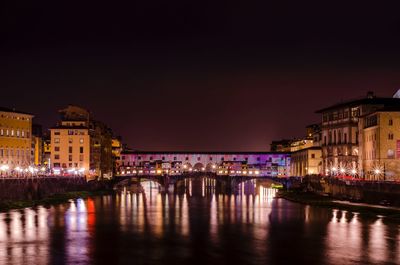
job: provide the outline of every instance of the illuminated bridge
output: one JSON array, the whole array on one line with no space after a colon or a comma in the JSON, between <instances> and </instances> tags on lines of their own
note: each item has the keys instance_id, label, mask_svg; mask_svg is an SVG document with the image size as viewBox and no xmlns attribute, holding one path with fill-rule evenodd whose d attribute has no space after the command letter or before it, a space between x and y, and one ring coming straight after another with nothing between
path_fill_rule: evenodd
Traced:
<instances>
[{"instance_id":1,"label":"illuminated bridge","mask_svg":"<svg viewBox=\"0 0 400 265\"><path fill-rule=\"evenodd\" d=\"M264 176L273 177L287 177L290 171L290 154L286 153L260 152L169 152L156 151L158 152L129 151L121 153L121 159L119 162L118 175L122 176L127 175L181 175L199 173L212 173L217 175L244 176L260 177Z\"/></svg>"}]
</instances>

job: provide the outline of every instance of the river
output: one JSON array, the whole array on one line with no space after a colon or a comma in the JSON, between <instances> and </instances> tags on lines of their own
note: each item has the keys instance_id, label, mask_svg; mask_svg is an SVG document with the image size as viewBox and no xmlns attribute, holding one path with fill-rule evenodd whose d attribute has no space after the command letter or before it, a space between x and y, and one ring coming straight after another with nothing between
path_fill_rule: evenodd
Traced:
<instances>
[{"instance_id":1,"label":"river","mask_svg":"<svg viewBox=\"0 0 400 265\"><path fill-rule=\"evenodd\" d=\"M291 202L275 197L276 191L260 181L249 181L237 185L233 191L229 191L212 179L201 178L194 180L185 180L176 191L168 193L160 192L157 184L153 182L143 182L144 194L131 194L128 189L114 195L100 196L84 200L78 199L59 205L15 210L0 214L0 264L203 264L330 264L334 265L361 264L400 264L400 225L389 221L380 216L366 216L356 213L308 206Z\"/></svg>"}]
</instances>

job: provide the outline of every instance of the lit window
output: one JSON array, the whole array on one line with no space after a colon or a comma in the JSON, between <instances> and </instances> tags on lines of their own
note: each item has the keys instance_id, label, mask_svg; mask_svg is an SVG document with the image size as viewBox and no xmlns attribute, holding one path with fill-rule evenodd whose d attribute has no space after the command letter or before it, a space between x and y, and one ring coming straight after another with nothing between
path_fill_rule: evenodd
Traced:
<instances>
[{"instance_id":1,"label":"lit window","mask_svg":"<svg viewBox=\"0 0 400 265\"><path fill-rule=\"evenodd\" d=\"M60 143L60 138L54 138L54 143Z\"/></svg>"},{"instance_id":2,"label":"lit window","mask_svg":"<svg viewBox=\"0 0 400 265\"><path fill-rule=\"evenodd\" d=\"M394 150L390 149L388 149L387 154L387 158L392 159L394 158Z\"/></svg>"},{"instance_id":3,"label":"lit window","mask_svg":"<svg viewBox=\"0 0 400 265\"><path fill-rule=\"evenodd\" d=\"M83 138L80 138L80 144L83 144L84 140Z\"/></svg>"}]
</instances>

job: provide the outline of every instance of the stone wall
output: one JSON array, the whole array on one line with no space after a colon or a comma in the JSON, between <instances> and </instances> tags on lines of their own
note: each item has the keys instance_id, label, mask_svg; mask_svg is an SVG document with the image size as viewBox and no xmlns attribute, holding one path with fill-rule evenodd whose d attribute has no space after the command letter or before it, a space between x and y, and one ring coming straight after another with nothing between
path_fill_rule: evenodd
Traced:
<instances>
[{"instance_id":1,"label":"stone wall","mask_svg":"<svg viewBox=\"0 0 400 265\"><path fill-rule=\"evenodd\" d=\"M361 181L341 181L343 180L324 178L317 177L313 178L305 178L303 183L307 188L307 190L321 194L326 194L336 199L356 201L378 204L385 201L394 206L400 206L400 183L392 182L383 182Z\"/></svg>"},{"instance_id":2,"label":"stone wall","mask_svg":"<svg viewBox=\"0 0 400 265\"><path fill-rule=\"evenodd\" d=\"M42 199L57 194L74 191L91 191L103 189L106 187L106 183L97 181L87 182L85 178L75 177L61 177L59 178L48 178L26 179L0 179L0 200L33 200Z\"/></svg>"}]
</instances>

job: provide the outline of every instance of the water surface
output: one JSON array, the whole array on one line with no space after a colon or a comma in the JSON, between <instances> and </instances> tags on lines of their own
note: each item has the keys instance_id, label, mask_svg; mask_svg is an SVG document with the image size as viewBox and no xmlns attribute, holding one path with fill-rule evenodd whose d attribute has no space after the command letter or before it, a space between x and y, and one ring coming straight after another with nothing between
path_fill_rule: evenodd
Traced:
<instances>
[{"instance_id":1,"label":"water surface","mask_svg":"<svg viewBox=\"0 0 400 265\"><path fill-rule=\"evenodd\" d=\"M233 192L223 183L219 183L212 179L201 178L194 180L185 180L173 193L162 193L155 182L143 182L145 194L132 194L126 191L116 195L103 196L85 200L79 199L69 203L46 208L42 207L16 210L0 214L0 264L265 264L400 264L400 240L399 225L388 221L383 217L367 217L351 212L312 207L290 202L283 199L275 198L276 191L261 182L251 181L234 186Z\"/></svg>"}]
</instances>

